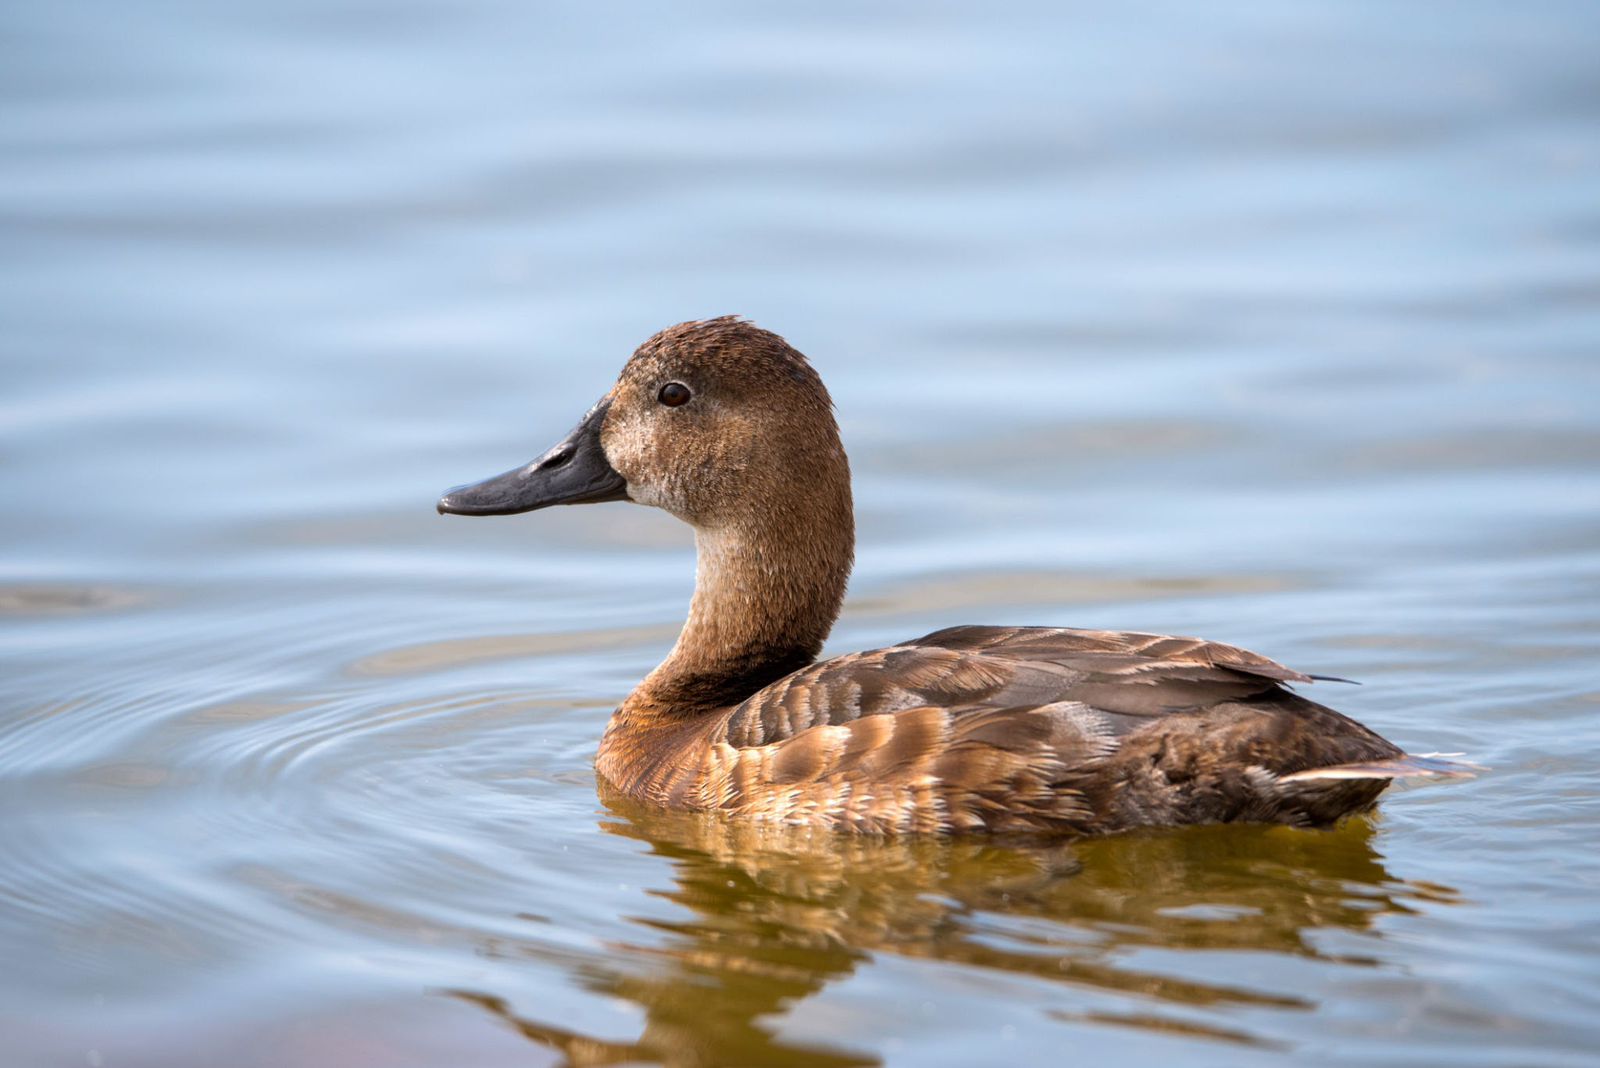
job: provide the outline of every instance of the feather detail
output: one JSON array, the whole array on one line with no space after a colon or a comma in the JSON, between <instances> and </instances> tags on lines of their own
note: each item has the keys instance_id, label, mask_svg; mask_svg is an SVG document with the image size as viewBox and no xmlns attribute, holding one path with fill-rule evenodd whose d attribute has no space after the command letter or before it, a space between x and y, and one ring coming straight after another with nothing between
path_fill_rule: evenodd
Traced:
<instances>
[{"instance_id":1,"label":"feather detail","mask_svg":"<svg viewBox=\"0 0 1600 1068\"><path fill-rule=\"evenodd\" d=\"M1386 760L1344 764L1304 770L1279 777L1280 783L1326 780L1388 779L1419 777L1470 778L1489 768L1470 762L1447 760L1444 756L1460 756L1461 754L1430 754L1406 754Z\"/></svg>"},{"instance_id":2,"label":"feather detail","mask_svg":"<svg viewBox=\"0 0 1600 1068\"><path fill-rule=\"evenodd\" d=\"M719 810L737 819L880 834L979 831L1061 836L1104 833L1136 827L1244 820L1322 827L1370 806L1393 778L1463 776L1479 769L1435 755L1408 756L1372 731L1285 688L1314 678L1232 645L1149 634L1045 628L968 626L813 664L758 690L733 707L690 718L668 711L632 719L625 745L608 733L599 768L608 779L634 797L669 806Z\"/></svg>"}]
</instances>

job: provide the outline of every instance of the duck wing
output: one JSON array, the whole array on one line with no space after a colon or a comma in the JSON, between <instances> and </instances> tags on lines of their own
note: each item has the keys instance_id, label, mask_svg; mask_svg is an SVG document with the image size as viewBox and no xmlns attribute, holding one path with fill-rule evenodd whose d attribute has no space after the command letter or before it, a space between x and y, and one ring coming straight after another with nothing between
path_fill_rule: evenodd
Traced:
<instances>
[{"instance_id":1,"label":"duck wing","mask_svg":"<svg viewBox=\"0 0 1600 1068\"><path fill-rule=\"evenodd\" d=\"M1119 717L1148 717L1195 710L1280 689L1283 682L1311 682L1315 678L1250 652L1217 642L1140 633L1036 627L959 626L890 647L840 656L802 669L757 692L735 708L727 726L727 741L738 748L782 741L814 726L846 724L868 716L891 714L922 706L971 710L1015 708L1070 702ZM1134 724L1106 724L1131 729Z\"/></svg>"},{"instance_id":2,"label":"duck wing","mask_svg":"<svg viewBox=\"0 0 1600 1068\"><path fill-rule=\"evenodd\" d=\"M1368 728L1285 687L1315 678L1241 649L1215 642L1130 632L967 626L943 630L904 644L827 660L777 681L733 708L706 772L698 779L694 807L729 809L756 819L841 826L878 833L927 830L1091 834L1135 827L1244 820L1320 826L1369 807L1393 777L1466 774L1468 767L1410 756Z\"/></svg>"}]
</instances>

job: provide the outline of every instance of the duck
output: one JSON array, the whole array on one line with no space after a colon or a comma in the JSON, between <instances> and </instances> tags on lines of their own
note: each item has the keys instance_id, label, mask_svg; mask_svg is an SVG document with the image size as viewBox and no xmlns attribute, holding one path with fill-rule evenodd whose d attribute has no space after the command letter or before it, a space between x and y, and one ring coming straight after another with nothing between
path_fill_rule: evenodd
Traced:
<instances>
[{"instance_id":1,"label":"duck","mask_svg":"<svg viewBox=\"0 0 1600 1068\"><path fill-rule=\"evenodd\" d=\"M530 463L444 494L438 513L494 517L565 505L628 501L665 510L694 530L698 571L687 619L671 651L613 710L599 743L594 769L608 791L649 808L709 813L731 820L859 834L977 834L1067 838L1200 824L1271 823L1322 829L1370 808L1396 778L1470 776L1476 766L1404 751L1372 730L1292 689L1331 678L1296 671L1264 656L1217 641L1146 633L1036 626L960 625L883 648L818 659L843 603L854 560L855 533L850 470L828 391L811 363L782 337L738 316L724 316L669 326L638 346L615 383L567 436Z\"/></svg>"}]
</instances>

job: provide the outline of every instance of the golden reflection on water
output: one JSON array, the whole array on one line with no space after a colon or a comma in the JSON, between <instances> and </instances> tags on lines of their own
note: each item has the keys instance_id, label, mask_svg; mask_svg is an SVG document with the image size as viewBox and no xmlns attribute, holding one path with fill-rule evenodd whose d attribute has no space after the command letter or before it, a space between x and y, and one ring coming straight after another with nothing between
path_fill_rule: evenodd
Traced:
<instances>
[{"instance_id":1,"label":"golden reflection on water","mask_svg":"<svg viewBox=\"0 0 1600 1068\"><path fill-rule=\"evenodd\" d=\"M606 832L640 840L673 863L675 886L655 892L688 910L685 920L637 919L663 939L613 946L614 959L658 964L644 970L600 970L583 977L592 990L638 1004L647 1021L632 1043L598 1039L515 1014L506 1000L488 992L452 992L501 1016L525 1036L560 1052L568 1065L878 1064L879 1057L836 1047L801 1045L778 1036L779 1022L793 1007L883 953L1056 983L1083 993L1083 1010L1044 1009L1052 1020L1102 1023L1269 1048L1276 1043L1227 1017L1227 1009L1312 1011L1316 1000L1241 985L1237 968L1216 982L1139 967L1138 950L1256 951L1361 968L1378 960L1320 949L1318 933L1341 929L1376 937L1379 917L1413 911L1410 901L1455 902L1451 888L1395 879L1374 847L1374 826L1362 818L1329 832L1246 826L1207 827L1057 844L966 840L850 838L815 832L728 824L713 817L646 811L612 795L604 798L617 817L600 824ZM1127 1008L1107 1011L1107 995Z\"/></svg>"},{"instance_id":2,"label":"golden reflection on water","mask_svg":"<svg viewBox=\"0 0 1600 1068\"><path fill-rule=\"evenodd\" d=\"M117 611L141 605L151 598L146 591L103 585L57 585L27 584L23 585L0 585L0 616L33 617L49 617Z\"/></svg>"},{"instance_id":3,"label":"golden reflection on water","mask_svg":"<svg viewBox=\"0 0 1600 1068\"><path fill-rule=\"evenodd\" d=\"M353 675L375 677L417 674L449 668L458 668L481 662L550 656L647 645L652 642L669 642L676 637L677 628L669 623L539 634L511 634L440 640L388 649L365 656L349 665L348 671Z\"/></svg>"}]
</instances>

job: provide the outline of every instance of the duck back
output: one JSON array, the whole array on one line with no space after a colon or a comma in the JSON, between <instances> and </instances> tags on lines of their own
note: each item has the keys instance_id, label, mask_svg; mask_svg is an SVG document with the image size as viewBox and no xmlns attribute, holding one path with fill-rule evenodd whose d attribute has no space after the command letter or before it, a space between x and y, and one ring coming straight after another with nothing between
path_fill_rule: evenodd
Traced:
<instances>
[{"instance_id":1,"label":"duck back","mask_svg":"<svg viewBox=\"0 0 1600 1068\"><path fill-rule=\"evenodd\" d=\"M1081 835L1198 823L1248 821L1324 827L1371 806L1393 776L1427 773L1408 766L1402 750L1358 723L1285 687L1314 678L1236 647L1195 639L1088 630L970 626L948 629L896 646L841 656L794 672L717 715L684 721L668 716L607 733L598 767L626 794L671 807L722 810L735 817L880 833L927 831ZM1325 774L1330 768L1367 768L1356 778Z\"/></svg>"}]
</instances>

